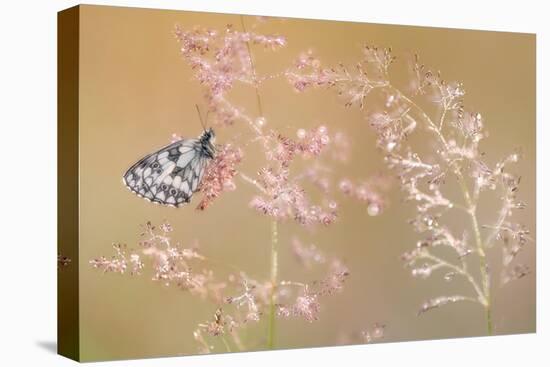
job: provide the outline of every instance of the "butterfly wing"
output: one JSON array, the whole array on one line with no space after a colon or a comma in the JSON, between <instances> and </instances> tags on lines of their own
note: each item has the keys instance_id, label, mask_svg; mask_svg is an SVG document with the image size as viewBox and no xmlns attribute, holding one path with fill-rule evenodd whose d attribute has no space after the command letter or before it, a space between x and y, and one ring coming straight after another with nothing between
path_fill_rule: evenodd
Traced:
<instances>
[{"instance_id":1,"label":"butterfly wing","mask_svg":"<svg viewBox=\"0 0 550 367\"><path fill-rule=\"evenodd\" d=\"M198 188L209 158L204 153L198 139L184 139L171 144L143 158L133 165L124 175L123 182L135 194L152 202L164 205L179 207L189 202L193 194Z\"/></svg>"}]
</instances>

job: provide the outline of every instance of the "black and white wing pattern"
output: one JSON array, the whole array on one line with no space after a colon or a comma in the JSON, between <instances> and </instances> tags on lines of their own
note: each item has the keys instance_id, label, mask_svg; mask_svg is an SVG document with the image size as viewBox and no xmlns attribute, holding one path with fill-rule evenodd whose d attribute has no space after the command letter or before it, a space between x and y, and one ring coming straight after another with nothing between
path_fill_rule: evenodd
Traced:
<instances>
[{"instance_id":1,"label":"black and white wing pattern","mask_svg":"<svg viewBox=\"0 0 550 367\"><path fill-rule=\"evenodd\" d=\"M207 132L197 139L184 139L173 143L153 153L146 156L133 165L123 176L123 183L138 196L154 203L175 207L179 207L190 202L192 196L198 189L209 160L213 158L213 146L211 142L214 134L205 136Z\"/></svg>"}]
</instances>

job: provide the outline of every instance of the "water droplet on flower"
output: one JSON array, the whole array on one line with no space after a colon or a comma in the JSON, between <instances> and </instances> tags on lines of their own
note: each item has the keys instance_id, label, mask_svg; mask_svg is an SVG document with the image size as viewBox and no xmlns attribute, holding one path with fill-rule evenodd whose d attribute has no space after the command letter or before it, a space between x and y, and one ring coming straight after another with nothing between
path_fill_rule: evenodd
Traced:
<instances>
[{"instance_id":1,"label":"water droplet on flower","mask_svg":"<svg viewBox=\"0 0 550 367\"><path fill-rule=\"evenodd\" d=\"M444 275L444 280L447 281L451 281L454 277L457 274L454 272L449 272Z\"/></svg>"},{"instance_id":2,"label":"water droplet on flower","mask_svg":"<svg viewBox=\"0 0 550 367\"><path fill-rule=\"evenodd\" d=\"M304 129L300 129L297 131L297 135L299 139L304 139L306 136L306 131Z\"/></svg>"},{"instance_id":3,"label":"water droplet on flower","mask_svg":"<svg viewBox=\"0 0 550 367\"><path fill-rule=\"evenodd\" d=\"M327 129L326 126L323 125L318 128L318 132L322 134L326 134L327 133Z\"/></svg>"},{"instance_id":4,"label":"water droplet on flower","mask_svg":"<svg viewBox=\"0 0 550 367\"><path fill-rule=\"evenodd\" d=\"M389 141L386 147L388 151L392 151L396 146L398 144L394 141L391 141L390 143Z\"/></svg>"},{"instance_id":5,"label":"water droplet on flower","mask_svg":"<svg viewBox=\"0 0 550 367\"><path fill-rule=\"evenodd\" d=\"M265 125L266 121L267 120L263 117L258 117L256 120L256 124L261 127Z\"/></svg>"},{"instance_id":6,"label":"water droplet on flower","mask_svg":"<svg viewBox=\"0 0 550 367\"><path fill-rule=\"evenodd\" d=\"M339 184L339 189L345 193L349 193L352 189L353 185L352 184L348 179L343 179Z\"/></svg>"},{"instance_id":7,"label":"water droplet on flower","mask_svg":"<svg viewBox=\"0 0 550 367\"><path fill-rule=\"evenodd\" d=\"M395 100L395 96L394 95L390 95L387 99L386 103L386 107L390 107L394 101Z\"/></svg>"},{"instance_id":8,"label":"water droplet on flower","mask_svg":"<svg viewBox=\"0 0 550 367\"><path fill-rule=\"evenodd\" d=\"M380 206L376 203L370 203L367 208L367 212L369 216L377 216L380 212Z\"/></svg>"},{"instance_id":9,"label":"water droplet on flower","mask_svg":"<svg viewBox=\"0 0 550 367\"><path fill-rule=\"evenodd\" d=\"M234 181L230 180L226 182L224 182L224 189L228 191L234 191L236 189L236 185Z\"/></svg>"}]
</instances>

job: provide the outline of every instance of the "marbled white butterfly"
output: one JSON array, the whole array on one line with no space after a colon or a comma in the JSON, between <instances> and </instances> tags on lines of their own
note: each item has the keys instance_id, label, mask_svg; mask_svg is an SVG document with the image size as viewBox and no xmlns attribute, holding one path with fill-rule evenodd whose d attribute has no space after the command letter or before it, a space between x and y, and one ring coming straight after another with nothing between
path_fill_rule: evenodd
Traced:
<instances>
[{"instance_id":1,"label":"marbled white butterfly","mask_svg":"<svg viewBox=\"0 0 550 367\"><path fill-rule=\"evenodd\" d=\"M182 139L164 147L159 150L144 157L127 170L123 177L123 181L127 188L138 196L154 203L175 207L179 207L190 202L193 193L197 191L201 182L204 172L210 160L214 158L215 150L215 134L212 127L202 133L197 139Z\"/></svg>"}]
</instances>

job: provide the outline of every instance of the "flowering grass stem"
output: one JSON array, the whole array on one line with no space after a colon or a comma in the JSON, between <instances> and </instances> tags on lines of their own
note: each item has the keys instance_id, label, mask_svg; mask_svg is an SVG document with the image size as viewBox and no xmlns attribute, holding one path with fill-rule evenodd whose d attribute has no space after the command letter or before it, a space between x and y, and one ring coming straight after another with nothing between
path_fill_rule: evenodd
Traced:
<instances>
[{"instance_id":1,"label":"flowering grass stem","mask_svg":"<svg viewBox=\"0 0 550 367\"><path fill-rule=\"evenodd\" d=\"M482 280L483 294L483 305L486 309L487 329L488 335L492 335L493 331L491 312L490 287L490 276L487 262L486 255L481 237L476 211L476 205L472 199L464 177L459 167L455 167L455 173L458 179L466 204L466 208L471 220L475 238L477 250L480 262L480 271ZM401 97L409 104L413 106L427 122L431 129L435 133L446 150L449 150L448 144L441 131L448 108L444 108L438 128L429 116L414 102L403 94L399 92Z\"/></svg>"},{"instance_id":2,"label":"flowering grass stem","mask_svg":"<svg viewBox=\"0 0 550 367\"><path fill-rule=\"evenodd\" d=\"M471 219L473 229L476 242L477 252L479 256L481 279L482 277L483 297L482 302L486 310L487 330L488 335L492 335L493 329L491 311L490 286L490 276L487 262L486 255L481 237L476 211L476 205L472 199L464 177L459 167L455 167L455 173L457 176L466 204L467 211ZM445 107L438 128L427 114L413 101L400 93L401 97L414 107L428 123L431 128L436 134L446 150L448 150L448 144L441 131L447 110Z\"/></svg>"},{"instance_id":3,"label":"flowering grass stem","mask_svg":"<svg viewBox=\"0 0 550 367\"><path fill-rule=\"evenodd\" d=\"M270 267L270 272L271 290L269 306L268 332L267 345L268 349L273 349L275 344L276 304L275 305L276 296L278 265L278 234L277 221L273 220L271 223L271 244ZM246 42L247 51L249 56L250 64L254 86L258 111L260 117L264 117L263 109L259 91L255 65L249 42ZM241 26L244 33L247 33L243 17L241 14L240 18ZM251 180L244 176L242 177L249 182L256 182Z\"/></svg>"},{"instance_id":4,"label":"flowering grass stem","mask_svg":"<svg viewBox=\"0 0 550 367\"><path fill-rule=\"evenodd\" d=\"M457 168L456 173L461 189L463 193L471 220L480 264L480 273L481 275L484 299L483 306L485 307L486 311L487 331L488 335L492 335L493 329L491 311L490 278L486 255L481 237L479 225L476 213L477 208L471 197L470 193L466 184L465 179L461 172Z\"/></svg>"},{"instance_id":5,"label":"flowering grass stem","mask_svg":"<svg viewBox=\"0 0 550 367\"><path fill-rule=\"evenodd\" d=\"M515 200L520 178L504 169L507 164L518 162L520 152L514 152L491 168L482 158L484 154L479 149L479 142L487 136L481 114L465 110L463 105L465 92L460 82L446 82L438 72L433 72L420 63L417 54L411 70L415 75L409 82L414 96L424 96L430 104L438 107L438 117L431 117L423 107L390 82L388 68L395 59L390 50L365 45L363 58L353 71L341 63L336 66L324 67L310 51L299 56L294 67L286 74L289 81L298 92L317 87L334 88L346 106L358 106L362 111L366 103L373 104L364 112L369 124L377 133L377 144L385 153L384 159L390 168L398 173L407 200L416 203L417 217L411 221L416 231L424 236L413 251L404 254L403 259L412 269L412 275L427 279L436 269L445 268L451 271L443 276L447 282L457 274L466 278L474 288L477 298L460 295L436 297L423 305L419 314L449 304L467 300L479 303L485 310L487 335L493 335L491 287L492 281L487 252L496 240L502 243L504 269L501 275L501 284L524 277L529 271L525 265L520 264L511 269L506 269L526 243L530 242L529 231L521 224L508 222L513 209L524 209L525 203ZM495 191L499 181L503 188L502 203L495 226L482 225L477 214L480 192ZM459 209L469 217L469 228L462 231L462 237L457 237L441 219L450 209ZM433 134L434 151L423 159L407 138L414 132ZM457 179L464 200L457 204L441 190L450 174ZM461 264L456 265L432 254L432 248L442 245L449 246L456 251ZM472 254L479 266L479 275L469 271L466 256ZM482 238L481 228L492 229L486 238ZM377 98L385 98L385 103L376 109ZM369 94L374 94L373 99L366 100Z\"/></svg>"},{"instance_id":6,"label":"flowering grass stem","mask_svg":"<svg viewBox=\"0 0 550 367\"><path fill-rule=\"evenodd\" d=\"M276 220L271 221L271 249L270 272L271 290L269 312L268 337L267 342L267 346L269 349L273 349L275 344L275 338L276 332L275 328L276 306L275 302L276 300L277 283L278 273L278 224Z\"/></svg>"}]
</instances>

